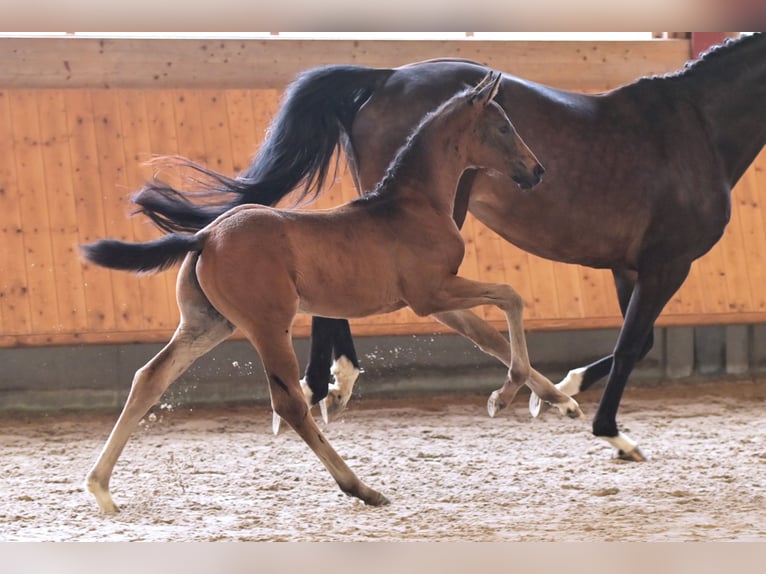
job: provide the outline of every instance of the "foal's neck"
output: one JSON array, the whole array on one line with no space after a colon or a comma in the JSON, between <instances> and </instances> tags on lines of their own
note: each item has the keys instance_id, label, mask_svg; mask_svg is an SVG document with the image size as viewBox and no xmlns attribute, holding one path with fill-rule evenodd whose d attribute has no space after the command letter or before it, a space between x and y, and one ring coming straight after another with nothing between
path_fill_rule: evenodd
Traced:
<instances>
[{"instance_id":1,"label":"foal's neck","mask_svg":"<svg viewBox=\"0 0 766 574\"><path fill-rule=\"evenodd\" d=\"M394 159L386 175L375 190L380 194L395 194L398 201L414 200L421 203L426 201L434 210L453 214L457 185L460 177L469 166L465 142L469 128L450 118L434 117L424 124L413 134L406 145Z\"/></svg>"}]
</instances>

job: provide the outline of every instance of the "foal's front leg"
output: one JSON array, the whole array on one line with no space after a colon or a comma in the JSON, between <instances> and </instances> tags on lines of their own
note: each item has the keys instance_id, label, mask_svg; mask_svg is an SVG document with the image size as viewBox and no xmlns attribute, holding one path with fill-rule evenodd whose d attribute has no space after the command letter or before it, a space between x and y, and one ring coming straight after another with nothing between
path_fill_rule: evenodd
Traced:
<instances>
[{"instance_id":1,"label":"foal's front leg","mask_svg":"<svg viewBox=\"0 0 766 574\"><path fill-rule=\"evenodd\" d=\"M498 307L505 313L509 329L510 351L510 363L507 381L502 388L493 394L495 405L500 401L501 408L510 402L520 386L528 382L540 389L545 400L557 405L562 412L576 417L582 414L575 400L560 391L549 381L540 375L544 381L533 375L533 370L530 365L523 325L523 301L518 293L508 285L479 282L456 276L450 275L442 283L437 291L428 298L418 298L410 304L415 312L420 314L426 310L431 314L470 309L477 306L490 304ZM474 320L470 324L473 329L479 328L489 341L495 340L495 345L499 345L496 338L490 338L487 330L476 321L479 318L472 314ZM497 346L494 355L500 358L502 352ZM491 415L497 411L492 405L488 405ZM449 315L440 315L449 319ZM456 326L462 325L458 320ZM462 315L463 319L470 316Z\"/></svg>"},{"instance_id":2,"label":"foal's front leg","mask_svg":"<svg viewBox=\"0 0 766 574\"><path fill-rule=\"evenodd\" d=\"M475 343L482 351L498 359L505 365L510 368L512 352L509 342L492 326L469 310L457 310L433 314L433 317ZM533 395L542 397L546 401L557 406L562 414L572 417L577 417L582 414L579 408L572 409L571 397L562 392L546 377L530 366L530 376L526 383L531 390ZM488 401L487 407L489 415L493 417L501 410L511 403L524 382L507 378L502 388L493 392Z\"/></svg>"}]
</instances>

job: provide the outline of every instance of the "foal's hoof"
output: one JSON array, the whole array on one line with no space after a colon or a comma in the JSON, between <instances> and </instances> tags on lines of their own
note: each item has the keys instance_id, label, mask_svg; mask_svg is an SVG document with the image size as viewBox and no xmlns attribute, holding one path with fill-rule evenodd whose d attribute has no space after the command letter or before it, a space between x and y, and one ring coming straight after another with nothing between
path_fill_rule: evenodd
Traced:
<instances>
[{"instance_id":1,"label":"foal's hoof","mask_svg":"<svg viewBox=\"0 0 766 574\"><path fill-rule=\"evenodd\" d=\"M369 498L363 501L365 504L371 506L385 506L390 504L390 500L385 496L381 493L375 492L375 494Z\"/></svg>"},{"instance_id":2,"label":"foal's hoof","mask_svg":"<svg viewBox=\"0 0 766 574\"><path fill-rule=\"evenodd\" d=\"M272 427L273 435L278 436L280 433L282 418L273 410Z\"/></svg>"},{"instance_id":3,"label":"foal's hoof","mask_svg":"<svg viewBox=\"0 0 766 574\"><path fill-rule=\"evenodd\" d=\"M496 390L490 396L487 403L487 410L490 417L493 418L502 410L508 405L501 399L500 391Z\"/></svg>"},{"instance_id":4,"label":"foal's hoof","mask_svg":"<svg viewBox=\"0 0 766 574\"><path fill-rule=\"evenodd\" d=\"M570 398L569 402L558 404L557 406L561 414L565 415L570 418L576 419L582 417L583 415L578 403L573 399Z\"/></svg>"},{"instance_id":5,"label":"foal's hoof","mask_svg":"<svg viewBox=\"0 0 766 574\"><path fill-rule=\"evenodd\" d=\"M114 503L108 488L103 488L95 479L88 477L85 484L85 488L95 497L101 512L104 514L115 514L119 512L119 507Z\"/></svg>"},{"instance_id":6,"label":"foal's hoof","mask_svg":"<svg viewBox=\"0 0 766 574\"><path fill-rule=\"evenodd\" d=\"M645 456L637 445L636 447L629 451L619 450L617 452L617 458L623 460L634 462L645 462L649 459Z\"/></svg>"},{"instance_id":7,"label":"foal's hoof","mask_svg":"<svg viewBox=\"0 0 766 574\"><path fill-rule=\"evenodd\" d=\"M531 392L529 399L529 411L532 417L537 418L540 414L542 410L544 402L540 398L535 392Z\"/></svg>"}]
</instances>

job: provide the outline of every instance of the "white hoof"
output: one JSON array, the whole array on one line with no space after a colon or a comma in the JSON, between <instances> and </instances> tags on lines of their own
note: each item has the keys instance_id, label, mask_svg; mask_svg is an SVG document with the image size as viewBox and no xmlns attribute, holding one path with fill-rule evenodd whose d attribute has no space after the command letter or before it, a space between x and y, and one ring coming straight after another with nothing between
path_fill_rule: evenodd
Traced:
<instances>
[{"instance_id":1,"label":"white hoof","mask_svg":"<svg viewBox=\"0 0 766 574\"><path fill-rule=\"evenodd\" d=\"M617 452L616 456L620 459L637 462L643 462L647 460L647 458L639 448L637 443L627 435L619 431L617 437L602 437L614 447Z\"/></svg>"},{"instance_id":2,"label":"white hoof","mask_svg":"<svg viewBox=\"0 0 766 574\"><path fill-rule=\"evenodd\" d=\"M305 400L309 407L311 407L313 398L313 392L309 386L305 378L300 380L300 385L304 395Z\"/></svg>"},{"instance_id":3,"label":"white hoof","mask_svg":"<svg viewBox=\"0 0 766 574\"><path fill-rule=\"evenodd\" d=\"M325 424L329 424L330 423L327 404L327 396L319 402L321 416Z\"/></svg>"},{"instance_id":4,"label":"white hoof","mask_svg":"<svg viewBox=\"0 0 766 574\"><path fill-rule=\"evenodd\" d=\"M277 436L280 432L281 424L282 420L280 416L274 411L273 410L272 426L272 430L274 435Z\"/></svg>"},{"instance_id":5,"label":"white hoof","mask_svg":"<svg viewBox=\"0 0 766 574\"><path fill-rule=\"evenodd\" d=\"M537 418L540 414L543 406L543 402L537 394L533 390L530 394L529 403L529 412L533 418Z\"/></svg>"},{"instance_id":6,"label":"white hoof","mask_svg":"<svg viewBox=\"0 0 766 574\"><path fill-rule=\"evenodd\" d=\"M561 414L569 417L570 418L579 418L583 416L583 414L578 404L575 400L570 397L569 401L562 403L557 404L556 406Z\"/></svg>"},{"instance_id":7,"label":"white hoof","mask_svg":"<svg viewBox=\"0 0 766 574\"><path fill-rule=\"evenodd\" d=\"M495 390L490 396L487 402L487 410L490 417L493 418L506 406L499 402L500 392L499 390Z\"/></svg>"},{"instance_id":8,"label":"white hoof","mask_svg":"<svg viewBox=\"0 0 766 574\"><path fill-rule=\"evenodd\" d=\"M564 379L555 385L558 390L571 397L577 394L581 391L581 386L586 370L585 366L577 369L570 370Z\"/></svg>"},{"instance_id":9,"label":"white hoof","mask_svg":"<svg viewBox=\"0 0 766 574\"><path fill-rule=\"evenodd\" d=\"M324 403L323 417L326 423L337 417L345 408L352 394L354 384L360 374L360 370L354 366L352 362L344 356L340 356L332 365L331 372L334 378L334 382L329 386L328 395L322 402Z\"/></svg>"}]
</instances>

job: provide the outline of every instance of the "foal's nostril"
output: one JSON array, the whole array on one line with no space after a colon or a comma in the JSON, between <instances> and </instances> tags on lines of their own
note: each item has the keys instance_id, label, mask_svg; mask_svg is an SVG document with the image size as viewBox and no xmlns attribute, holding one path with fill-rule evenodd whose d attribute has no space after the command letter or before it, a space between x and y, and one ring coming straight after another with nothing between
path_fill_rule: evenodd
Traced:
<instances>
[{"instance_id":1,"label":"foal's nostril","mask_svg":"<svg viewBox=\"0 0 766 574\"><path fill-rule=\"evenodd\" d=\"M534 171L534 173L536 177L541 178L545 171L544 167L540 164L539 163L535 166Z\"/></svg>"}]
</instances>

